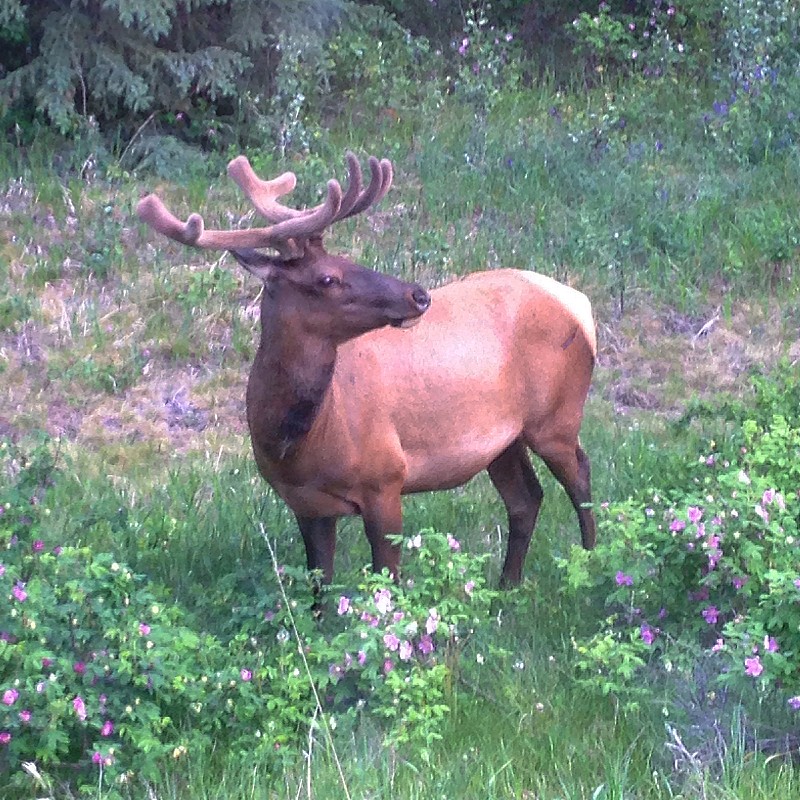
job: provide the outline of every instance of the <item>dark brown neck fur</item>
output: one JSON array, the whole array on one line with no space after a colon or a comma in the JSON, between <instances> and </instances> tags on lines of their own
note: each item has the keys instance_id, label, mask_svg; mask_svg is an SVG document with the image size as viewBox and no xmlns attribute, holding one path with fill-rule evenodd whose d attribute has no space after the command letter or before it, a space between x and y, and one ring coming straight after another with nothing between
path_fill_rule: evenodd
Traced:
<instances>
[{"instance_id":1,"label":"dark brown neck fur","mask_svg":"<svg viewBox=\"0 0 800 800\"><path fill-rule=\"evenodd\" d=\"M336 357L336 347L330 341L295 335L292 329L297 325L297 319L287 319L287 314L279 314L270 319L262 319L262 339L254 361L248 385L248 420L253 441L274 460L282 460L290 455L310 431L317 417L331 383Z\"/></svg>"}]
</instances>

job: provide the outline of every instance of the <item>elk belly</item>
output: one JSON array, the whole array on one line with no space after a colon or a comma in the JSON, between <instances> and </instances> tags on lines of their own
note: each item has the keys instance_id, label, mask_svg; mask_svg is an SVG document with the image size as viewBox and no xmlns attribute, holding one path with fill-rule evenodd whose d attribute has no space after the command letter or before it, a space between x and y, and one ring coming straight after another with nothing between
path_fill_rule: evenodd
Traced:
<instances>
[{"instance_id":1,"label":"elk belly","mask_svg":"<svg viewBox=\"0 0 800 800\"><path fill-rule=\"evenodd\" d=\"M462 485L486 468L519 436L518 425L510 423L504 426L496 426L490 431L483 432L465 431L462 437L438 440L429 450L406 450L407 475L403 490L404 494L453 488Z\"/></svg>"}]
</instances>

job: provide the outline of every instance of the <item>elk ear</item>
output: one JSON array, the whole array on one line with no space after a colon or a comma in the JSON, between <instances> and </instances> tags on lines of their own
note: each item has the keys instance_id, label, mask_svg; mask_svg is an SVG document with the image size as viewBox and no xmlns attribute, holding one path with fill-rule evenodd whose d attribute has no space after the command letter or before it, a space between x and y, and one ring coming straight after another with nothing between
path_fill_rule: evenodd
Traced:
<instances>
[{"instance_id":1,"label":"elk ear","mask_svg":"<svg viewBox=\"0 0 800 800\"><path fill-rule=\"evenodd\" d=\"M269 256L255 249L247 248L249 249L237 249L229 251L240 265L253 275L265 282L273 275L276 268L282 262L280 258Z\"/></svg>"}]
</instances>

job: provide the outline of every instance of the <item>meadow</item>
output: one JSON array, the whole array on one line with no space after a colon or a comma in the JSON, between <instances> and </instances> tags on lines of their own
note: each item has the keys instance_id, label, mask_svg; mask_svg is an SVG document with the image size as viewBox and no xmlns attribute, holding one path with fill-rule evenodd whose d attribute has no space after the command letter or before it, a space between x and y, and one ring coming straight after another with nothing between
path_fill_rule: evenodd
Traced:
<instances>
[{"instance_id":1,"label":"meadow","mask_svg":"<svg viewBox=\"0 0 800 800\"><path fill-rule=\"evenodd\" d=\"M6 797L291 798L571 798L773 798L798 796L798 596L798 461L800 163L796 145L754 141L757 120L730 121L710 85L638 78L565 89L548 81L475 95L421 91L416 105L385 115L353 104L313 130L304 155L265 147L247 152L261 176L297 172L296 203L314 203L329 176L344 178L344 151L392 158L396 184L377 210L331 230L327 244L363 264L432 286L476 270L513 266L551 274L591 297L601 347L581 438L591 462L601 541L596 554L581 554L575 512L542 464L545 501L520 590L495 592L506 526L502 504L482 475L462 489L405 499L404 588L369 574L367 543L356 520L340 524L335 584L316 613L294 519L254 470L245 423L244 386L257 339L257 283L225 256L191 251L156 238L133 214L139 196L156 189L178 215L200 210L210 227L252 225L252 213L224 175L225 156L218 153L136 171L88 134L67 148L47 138L4 150L0 165L0 511L1 641L0 781ZM722 520L750 519L741 536L757 549L719 551L726 581L669 545L668 522L695 523L726 492ZM731 601L729 578L747 563L750 594ZM722 642L743 647L724 662L714 661ZM657 625L646 609L669 604L670 616ZM752 509L773 519L755 532ZM697 542L704 559L717 545ZM400 639L415 651L403 659Z\"/></svg>"}]
</instances>

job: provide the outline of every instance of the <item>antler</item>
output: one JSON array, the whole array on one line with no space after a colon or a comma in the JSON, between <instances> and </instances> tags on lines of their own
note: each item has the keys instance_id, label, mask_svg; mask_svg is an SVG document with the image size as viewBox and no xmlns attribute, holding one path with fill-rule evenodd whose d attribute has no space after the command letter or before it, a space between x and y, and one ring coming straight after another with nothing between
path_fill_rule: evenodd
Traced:
<instances>
[{"instance_id":1,"label":"antler","mask_svg":"<svg viewBox=\"0 0 800 800\"><path fill-rule=\"evenodd\" d=\"M291 172L286 172L272 180L263 180L256 175L245 155L235 158L228 164L228 174L243 191L256 209L267 221L273 223L269 227L244 230L206 230L202 216L193 212L185 223L176 218L155 194L148 195L138 203L137 212L140 219L162 234L185 245L208 249L237 249L270 247L278 250L283 258L295 258L302 254L305 244L309 239L322 236L326 228L335 222L360 213L383 198L391 186L393 175L391 161L369 157L371 176L370 185L364 190L360 163L351 151L346 156L349 172L348 190L343 195L341 187L335 179L328 181L326 201L313 208L303 210L290 208L278 202L277 198L292 191L296 184L296 176Z\"/></svg>"}]
</instances>

